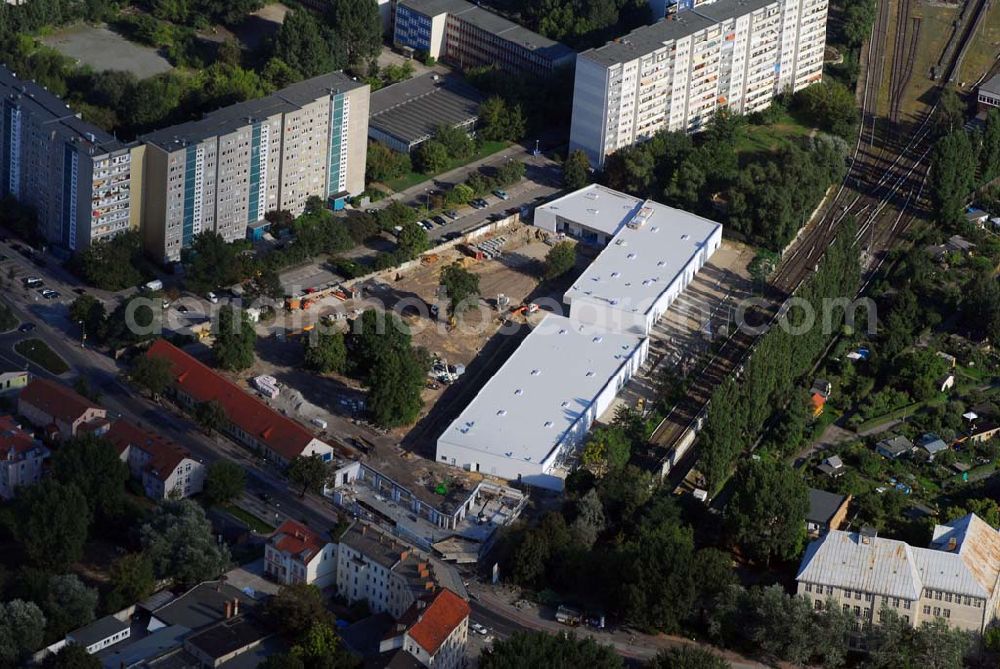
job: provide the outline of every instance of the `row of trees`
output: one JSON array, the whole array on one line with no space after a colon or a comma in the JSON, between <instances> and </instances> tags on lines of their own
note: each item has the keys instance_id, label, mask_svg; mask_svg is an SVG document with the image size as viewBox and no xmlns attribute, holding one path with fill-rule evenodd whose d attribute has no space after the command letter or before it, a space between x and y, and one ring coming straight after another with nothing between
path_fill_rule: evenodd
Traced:
<instances>
[{"instance_id":1,"label":"row of trees","mask_svg":"<svg viewBox=\"0 0 1000 669\"><path fill-rule=\"evenodd\" d=\"M739 234L756 244L775 250L783 248L805 222L829 186L843 177L848 146L841 138L822 134L778 151L741 155L737 150L745 132L745 119L722 109L715 115L705 132L695 139L685 133L661 131L648 142L619 150L607 157L602 178L610 187L643 197L652 197L694 213L722 221L730 232Z\"/></svg>"},{"instance_id":2,"label":"row of trees","mask_svg":"<svg viewBox=\"0 0 1000 669\"><path fill-rule=\"evenodd\" d=\"M578 50L600 45L637 27L650 23L652 17L647 3L640 0L545 0L541 3L530 0L497 0L493 3L502 9L518 14L528 27L552 39L564 42Z\"/></svg>"},{"instance_id":3,"label":"row of trees","mask_svg":"<svg viewBox=\"0 0 1000 669\"><path fill-rule=\"evenodd\" d=\"M739 456L756 438L775 406L782 406L792 394L801 375L807 373L828 342L830 336L838 330L845 319L844 307L830 307L838 299L853 300L860 282L858 250L854 244L855 226L852 219L846 219L836 240L830 247L818 270L796 295L810 306L790 309L785 317L787 326L772 327L758 342L739 379L727 378L713 391L708 415L699 438L699 471L705 476L709 491L715 493L729 476Z\"/></svg>"},{"instance_id":4,"label":"row of trees","mask_svg":"<svg viewBox=\"0 0 1000 669\"><path fill-rule=\"evenodd\" d=\"M958 124L936 142L932 153L928 184L936 218L942 224L952 230L960 230L965 222L964 213L965 207L977 187L988 183L1000 176L1000 111L993 109L987 116L986 123L982 132L968 133Z\"/></svg>"}]
</instances>

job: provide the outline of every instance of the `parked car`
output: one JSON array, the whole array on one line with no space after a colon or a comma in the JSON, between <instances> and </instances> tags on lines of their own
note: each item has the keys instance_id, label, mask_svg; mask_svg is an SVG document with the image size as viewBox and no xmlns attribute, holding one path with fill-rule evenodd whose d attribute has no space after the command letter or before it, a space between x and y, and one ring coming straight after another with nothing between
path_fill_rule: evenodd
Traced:
<instances>
[{"instance_id":1,"label":"parked car","mask_svg":"<svg viewBox=\"0 0 1000 669\"><path fill-rule=\"evenodd\" d=\"M478 198L469 203L476 209L480 209L488 207L488 202L482 198Z\"/></svg>"},{"instance_id":2,"label":"parked car","mask_svg":"<svg viewBox=\"0 0 1000 669\"><path fill-rule=\"evenodd\" d=\"M444 215L453 220L457 220L459 217L458 211L451 209L444 211Z\"/></svg>"},{"instance_id":3,"label":"parked car","mask_svg":"<svg viewBox=\"0 0 1000 669\"><path fill-rule=\"evenodd\" d=\"M47 288L46 288L41 291L42 296L46 299L56 299L60 297L60 292Z\"/></svg>"},{"instance_id":4,"label":"parked car","mask_svg":"<svg viewBox=\"0 0 1000 669\"><path fill-rule=\"evenodd\" d=\"M37 288L43 286L43 282L40 278L32 276L22 278L22 283L25 287L30 288Z\"/></svg>"},{"instance_id":5,"label":"parked car","mask_svg":"<svg viewBox=\"0 0 1000 669\"><path fill-rule=\"evenodd\" d=\"M213 292L208 292L210 293L207 293L206 297L210 303L216 304L220 301L219 300L218 296Z\"/></svg>"},{"instance_id":6,"label":"parked car","mask_svg":"<svg viewBox=\"0 0 1000 669\"><path fill-rule=\"evenodd\" d=\"M476 622L472 622L470 625L471 629L476 633L485 636L488 632L487 628L480 623Z\"/></svg>"},{"instance_id":7,"label":"parked car","mask_svg":"<svg viewBox=\"0 0 1000 669\"><path fill-rule=\"evenodd\" d=\"M509 195L506 191L499 189L493 191L493 194L502 200L507 201L505 200L511 199Z\"/></svg>"},{"instance_id":8,"label":"parked car","mask_svg":"<svg viewBox=\"0 0 1000 669\"><path fill-rule=\"evenodd\" d=\"M438 215L432 218L432 219L437 225L442 226L446 225L447 223L446 219L442 216Z\"/></svg>"},{"instance_id":9,"label":"parked car","mask_svg":"<svg viewBox=\"0 0 1000 669\"><path fill-rule=\"evenodd\" d=\"M35 324L31 322L24 323L18 328L19 332L24 333L30 332L36 328Z\"/></svg>"}]
</instances>

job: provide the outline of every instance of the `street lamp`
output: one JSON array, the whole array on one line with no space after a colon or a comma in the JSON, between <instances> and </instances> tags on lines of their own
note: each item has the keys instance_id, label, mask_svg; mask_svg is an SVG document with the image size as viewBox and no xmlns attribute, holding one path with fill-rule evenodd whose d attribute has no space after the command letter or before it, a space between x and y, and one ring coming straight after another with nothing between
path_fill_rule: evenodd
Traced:
<instances>
[{"instance_id":1,"label":"street lamp","mask_svg":"<svg viewBox=\"0 0 1000 669\"><path fill-rule=\"evenodd\" d=\"M77 321L81 327L81 348L85 348L86 335L85 322L84 320Z\"/></svg>"}]
</instances>

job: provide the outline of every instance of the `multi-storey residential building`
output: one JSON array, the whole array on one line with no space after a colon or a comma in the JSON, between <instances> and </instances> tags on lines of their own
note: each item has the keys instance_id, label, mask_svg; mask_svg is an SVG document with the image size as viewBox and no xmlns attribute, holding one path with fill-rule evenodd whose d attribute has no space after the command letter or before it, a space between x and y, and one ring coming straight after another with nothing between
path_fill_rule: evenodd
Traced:
<instances>
[{"instance_id":1,"label":"multi-storey residential building","mask_svg":"<svg viewBox=\"0 0 1000 669\"><path fill-rule=\"evenodd\" d=\"M508 72L541 75L550 73L558 68L573 65L576 53L569 47L533 32L465 0L398 0L395 12L394 43L399 46L408 47L463 68L493 65Z\"/></svg>"},{"instance_id":2,"label":"multi-storey residential building","mask_svg":"<svg viewBox=\"0 0 1000 669\"><path fill-rule=\"evenodd\" d=\"M465 666L466 661L465 650L468 639L468 622L471 611L468 603L449 589L443 588L432 594L421 596L407 609L387 635L381 640L379 648L380 653L406 652L422 666L435 669L458 669ZM388 664L381 666L396 666Z\"/></svg>"},{"instance_id":3,"label":"multi-storey residential building","mask_svg":"<svg viewBox=\"0 0 1000 669\"><path fill-rule=\"evenodd\" d=\"M109 424L106 419L106 410L62 384L45 379L35 378L21 392L18 397L17 412L35 426L45 430L48 438L55 440L68 439L82 433L102 434L107 431Z\"/></svg>"},{"instance_id":4,"label":"multi-storey residential building","mask_svg":"<svg viewBox=\"0 0 1000 669\"><path fill-rule=\"evenodd\" d=\"M929 548L914 547L902 542L878 537L869 532L847 532L834 530L809 545L799 568L797 593L812 600L815 608L821 608L831 601L856 617L856 632L869 623L877 624L883 607L895 610L905 622L915 626L934 619L944 619L951 627L982 633L997 620L1000 597L1000 533L973 513L944 525L936 525Z\"/></svg>"},{"instance_id":5,"label":"multi-storey residential building","mask_svg":"<svg viewBox=\"0 0 1000 669\"><path fill-rule=\"evenodd\" d=\"M326 541L320 534L293 520L286 520L270 538L265 548L265 574L284 585L304 583L323 588L335 582L337 562L336 544Z\"/></svg>"},{"instance_id":6,"label":"multi-storey residential building","mask_svg":"<svg viewBox=\"0 0 1000 669\"><path fill-rule=\"evenodd\" d=\"M166 262L179 260L181 251L201 231L215 231L228 241L246 237L247 228L263 220L267 211L286 210L298 216L310 196L320 196L336 208L342 207L347 197L363 191L370 87L336 71L300 82L266 97L226 107L197 120L150 133L140 139L147 145L145 158L143 236L147 253Z\"/></svg>"},{"instance_id":7,"label":"multi-storey residential building","mask_svg":"<svg viewBox=\"0 0 1000 669\"><path fill-rule=\"evenodd\" d=\"M642 27L599 48L580 53L576 66L570 149L583 149L594 166L601 166L608 153L647 140L660 130L695 132L703 128L719 107L738 113L751 113L768 107L773 97L784 90L798 90L821 80L828 0L720 0L701 4L650 26Z\"/></svg>"},{"instance_id":8,"label":"multi-storey residential building","mask_svg":"<svg viewBox=\"0 0 1000 669\"><path fill-rule=\"evenodd\" d=\"M465 592L459 576L451 567L432 560L412 546L361 521L356 521L338 538L336 578L337 593L351 603L364 599L373 613L387 612L397 619L421 596L432 594L440 587L447 587L456 592Z\"/></svg>"},{"instance_id":9,"label":"multi-storey residential building","mask_svg":"<svg viewBox=\"0 0 1000 669\"><path fill-rule=\"evenodd\" d=\"M206 471L204 465L193 457L188 450L159 435L139 427L128 421L121 419L114 422L105 436L117 449L120 457L128 466L132 477L140 482L147 497L157 500L186 498L202 492Z\"/></svg>"},{"instance_id":10,"label":"multi-storey residential building","mask_svg":"<svg viewBox=\"0 0 1000 669\"><path fill-rule=\"evenodd\" d=\"M17 488L34 484L41 478L44 460L51 454L46 447L34 439L32 435L21 429L11 416L0 416L0 499L8 500L14 497Z\"/></svg>"},{"instance_id":11,"label":"multi-storey residential building","mask_svg":"<svg viewBox=\"0 0 1000 669\"><path fill-rule=\"evenodd\" d=\"M125 144L93 125L84 121L59 98L38 84L20 79L7 68L0 66L0 195L9 195L36 210L40 234L50 243L74 251L85 249L94 241L108 238L139 225L141 199L136 186L142 171L143 148L135 144Z\"/></svg>"}]
</instances>

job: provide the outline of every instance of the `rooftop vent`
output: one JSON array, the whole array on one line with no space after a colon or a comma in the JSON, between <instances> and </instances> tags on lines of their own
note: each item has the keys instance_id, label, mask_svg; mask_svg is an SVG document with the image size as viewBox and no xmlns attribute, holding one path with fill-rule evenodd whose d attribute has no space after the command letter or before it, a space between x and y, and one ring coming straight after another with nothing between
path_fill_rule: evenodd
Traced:
<instances>
[{"instance_id":1,"label":"rooftop vent","mask_svg":"<svg viewBox=\"0 0 1000 669\"><path fill-rule=\"evenodd\" d=\"M563 335L567 334L567 330L564 328L560 328L558 332L558 334Z\"/></svg>"},{"instance_id":2,"label":"rooftop vent","mask_svg":"<svg viewBox=\"0 0 1000 669\"><path fill-rule=\"evenodd\" d=\"M541 370L536 368L531 370L530 374L533 376L539 376L541 372Z\"/></svg>"},{"instance_id":3,"label":"rooftop vent","mask_svg":"<svg viewBox=\"0 0 1000 669\"><path fill-rule=\"evenodd\" d=\"M615 241L615 245L622 246L627 246L627 244L626 240L620 238Z\"/></svg>"},{"instance_id":4,"label":"rooftop vent","mask_svg":"<svg viewBox=\"0 0 1000 669\"><path fill-rule=\"evenodd\" d=\"M516 396L520 396L523 395L523 389L519 388L517 389L516 389L514 393Z\"/></svg>"},{"instance_id":5,"label":"rooftop vent","mask_svg":"<svg viewBox=\"0 0 1000 669\"><path fill-rule=\"evenodd\" d=\"M595 372L592 370L588 370L586 373L586 377L590 378L591 377L595 376Z\"/></svg>"},{"instance_id":6,"label":"rooftop vent","mask_svg":"<svg viewBox=\"0 0 1000 669\"><path fill-rule=\"evenodd\" d=\"M545 421L544 426L544 427L549 428L553 427L553 422L551 421Z\"/></svg>"},{"instance_id":7,"label":"rooftop vent","mask_svg":"<svg viewBox=\"0 0 1000 669\"><path fill-rule=\"evenodd\" d=\"M637 254L633 252L631 252L627 254L626 258L630 260L632 260L636 258L637 256Z\"/></svg>"},{"instance_id":8,"label":"rooftop vent","mask_svg":"<svg viewBox=\"0 0 1000 669\"><path fill-rule=\"evenodd\" d=\"M597 336L595 336L592 341L595 343L600 343L603 341L603 337L599 335Z\"/></svg>"},{"instance_id":9,"label":"rooftop vent","mask_svg":"<svg viewBox=\"0 0 1000 669\"><path fill-rule=\"evenodd\" d=\"M562 408L566 408L569 407L570 403L569 401L565 400L561 402L561 406Z\"/></svg>"},{"instance_id":10,"label":"rooftop vent","mask_svg":"<svg viewBox=\"0 0 1000 669\"><path fill-rule=\"evenodd\" d=\"M497 416L506 416L508 412L507 411L506 409L501 409L497 411Z\"/></svg>"},{"instance_id":11,"label":"rooftop vent","mask_svg":"<svg viewBox=\"0 0 1000 669\"><path fill-rule=\"evenodd\" d=\"M611 277L614 278L619 278L620 276L620 272L616 271L614 271L611 273Z\"/></svg>"},{"instance_id":12,"label":"rooftop vent","mask_svg":"<svg viewBox=\"0 0 1000 669\"><path fill-rule=\"evenodd\" d=\"M682 234L681 237L682 240L686 240L685 241L690 239L690 235L688 234Z\"/></svg>"}]
</instances>

